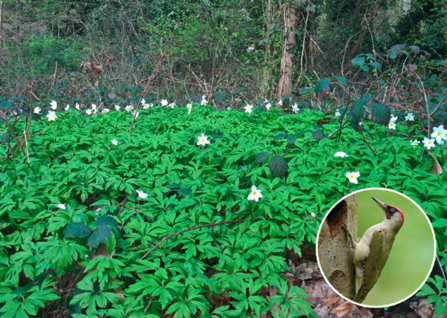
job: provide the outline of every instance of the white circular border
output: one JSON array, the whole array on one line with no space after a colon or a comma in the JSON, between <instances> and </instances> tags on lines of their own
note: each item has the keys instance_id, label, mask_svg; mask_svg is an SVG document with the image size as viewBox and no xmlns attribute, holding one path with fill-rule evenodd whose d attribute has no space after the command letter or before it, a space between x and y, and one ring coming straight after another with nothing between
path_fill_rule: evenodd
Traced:
<instances>
[{"instance_id":1,"label":"white circular border","mask_svg":"<svg viewBox=\"0 0 447 318\"><path fill-rule=\"evenodd\" d=\"M412 199L406 195L397 191L392 189L382 188L366 188L364 189L360 189L346 195L336 202L328 211L320 224L316 239L316 256L319 269L324 279L332 289L334 291L341 297L347 301L361 307L374 308L381 308L390 307L401 303L405 301L410 298L419 291L428 279L433 269L435 263L436 257L436 239L433 227L427 215L423 209ZM330 283L326 277L322 269L319 258L318 249L318 243L321 229L327 217L331 212L333 208L346 198L352 195L361 192L368 191L370 190L382 190L396 193L411 201L414 205L418 207L427 220L431 230L433 236L434 244L434 257L432 263L431 268L426 277L420 286L411 294L405 298L397 302L390 304L378 306L367 305L360 303L354 302L353 300L349 299L337 291Z\"/></svg>"}]
</instances>

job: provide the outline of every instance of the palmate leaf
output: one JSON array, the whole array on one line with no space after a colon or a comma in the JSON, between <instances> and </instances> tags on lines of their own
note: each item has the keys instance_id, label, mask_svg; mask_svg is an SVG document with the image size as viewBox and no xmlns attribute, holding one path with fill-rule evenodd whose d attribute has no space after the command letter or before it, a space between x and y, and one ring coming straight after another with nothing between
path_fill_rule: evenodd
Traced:
<instances>
[{"instance_id":1,"label":"palmate leaf","mask_svg":"<svg viewBox=\"0 0 447 318\"><path fill-rule=\"evenodd\" d=\"M69 238L72 237L77 238L81 238L89 236L91 232L90 228L86 225L80 222L72 222L70 223L69 223L65 231L65 237Z\"/></svg>"}]
</instances>

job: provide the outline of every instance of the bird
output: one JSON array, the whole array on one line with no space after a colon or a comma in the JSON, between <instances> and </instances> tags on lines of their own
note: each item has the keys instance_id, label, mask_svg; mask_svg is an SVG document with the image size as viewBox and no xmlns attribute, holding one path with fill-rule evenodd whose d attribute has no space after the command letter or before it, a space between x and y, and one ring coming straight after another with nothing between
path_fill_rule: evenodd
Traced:
<instances>
[{"instance_id":1,"label":"bird","mask_svg":"<svg viewBox=\"0 0 447 318\"><path fill-rule=\"evenodd\" d=\"M401 209L394 206L385 204L376 198L371 198L383 209L385 219L380 223L373 226L366 230L359 242L354 242L354 256L353 260L355 269L357 285L356 294L352 301L362 303L377 281L386 263L394 242L396 236L404 223L404 215Z\"/></svg>"}]
</instances>

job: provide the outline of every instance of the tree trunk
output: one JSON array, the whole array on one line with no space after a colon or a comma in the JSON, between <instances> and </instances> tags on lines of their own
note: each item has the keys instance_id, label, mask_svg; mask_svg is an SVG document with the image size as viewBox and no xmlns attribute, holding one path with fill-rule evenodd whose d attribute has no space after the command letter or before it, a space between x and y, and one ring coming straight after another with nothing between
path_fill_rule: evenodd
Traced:
<instances>
[{"instance_id":1,"label":"tree trunk","mask_svg":"<svg viewBox=\"0 0 447 318\"><path fill-rule=\"evenodd\" d=\"M376 0L370 16L368 19L366 24L362 29L357 40L352 49L349 56L350 57L349 61L356 57L359 53L364 40L365 36L367 32L377 15L377 14L379 7L383 1L384 0Z\"/></svg>"},{"instance_id":2,"label":"tree trunk","mask_svg":"<svg viewBox=\"0 0 447 318\"><path fill-rule=\"evenodd\" d=\"M277 96L279 100L285 95L291 95L292 91L292 84L293 68L292 61L293 53L292 51L296 42L295 35L296 26L297 22L296 12L296 8L293 3L289 2L285 5L284 12L285 32L286 36L284 38L282 49L281 64L280 69L280 73L277 90Z\"/></svg>"},{"instance_id":3,"label":"tree trunk","mask_svg":"<svg viewBox=\"0 0 447 318\"><path fill-rule=\"evenodd\" d=\"M273 20L273 9L272 0L267 0L266 9L266 41L264 47L264 77L262 83L261 91L265 94L268 90L269 86L270 86L268 80L270 76L270 71L269 73L270 67L271 58L270 39L270 31L271 33L270 25L272 24Z\"/></svg>"},{"instance_id":4,"label":"tree trunk","mask_svg":"<svg viewBox=\"0 0 447 318\"><path fill-rule=\"evenodd\" d=\"M3 54L2 50L3 44L3 2L4 1L0 0L0 67L1 69L3 60L2 58Z\"/></svg>"},{"instance_id":5,"label":"tree trunk","mask_svg":"<svg viewBox=\"0 0 447 318\"><path fill-rule=\"evenodd\" d=\"M356 292L355 283L355 269L353 261L353 251L351 239L349 233L353 235L352 239L357 240L357 223L358 218L357 201L357 195L353 194L333 208L325 220L318 239L318 256L321 267L325 276L332 286L341 294L350 299L354 297ZM349 232L348 234L342 224L345 224Z\"/></svg>"}]
</instances>

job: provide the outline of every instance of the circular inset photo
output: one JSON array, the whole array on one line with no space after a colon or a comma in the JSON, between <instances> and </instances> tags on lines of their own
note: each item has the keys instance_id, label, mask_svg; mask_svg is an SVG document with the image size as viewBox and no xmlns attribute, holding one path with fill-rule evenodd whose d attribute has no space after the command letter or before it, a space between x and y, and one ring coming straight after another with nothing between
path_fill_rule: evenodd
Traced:
<instances>
[{"instance_id":1,"label":"circular inset photo","mask_svg":"<svg viewBox=\"0 0 447 318\"><path fill-rule=\"evenodd\" d=\"M416 293L427 280L435 262L436 243L433 229L428 218L423 210L410 198L394 190L379 188L371 188L357 191L346 196L337 202L329 211L320 226L317 237L317 260L324 278L340 296L358 305L369 307L388 307L404 301Z\"/></svg>"}]
</instances>

